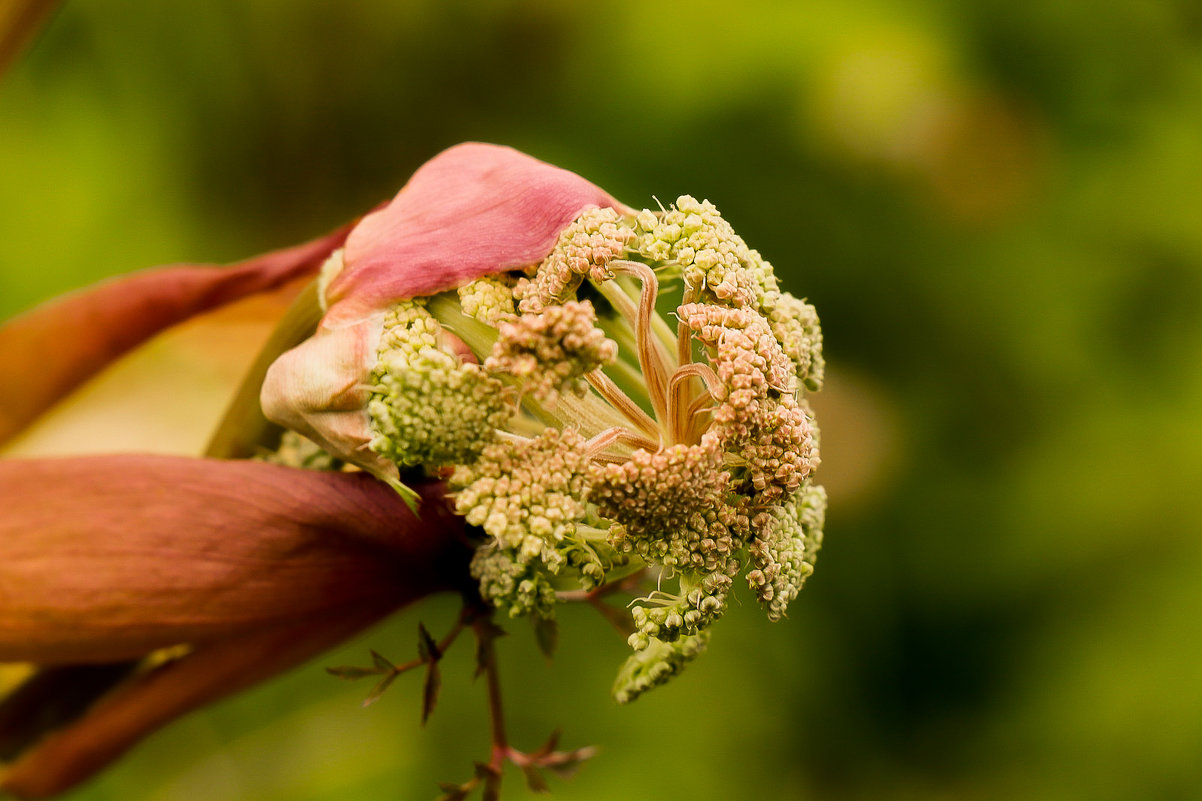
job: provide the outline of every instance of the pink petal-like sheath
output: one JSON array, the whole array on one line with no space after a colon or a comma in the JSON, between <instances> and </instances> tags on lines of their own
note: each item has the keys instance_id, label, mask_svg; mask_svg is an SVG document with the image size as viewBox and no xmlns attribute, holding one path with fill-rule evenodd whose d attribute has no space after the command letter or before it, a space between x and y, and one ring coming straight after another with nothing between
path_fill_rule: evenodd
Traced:
<instances>
[{"instance_id":1,"label":"pink petal-like sheath","mask_svg":"<svg viewBox=\"0 0 1202 801\"><path fill-rule=\"evenodd\" d=\"M629 210L606 192L576 174L538 160L507 147L480 143L465 143L447 149L420 167L390 204L364 218L346 240L343 271L332 281L326 296L332 311L339 319L355 319L361 310L383 308L394 301L432 294L461 286L485 275L535 264L548 256L560 232L587 207L608 207Z\"/></svg>"},{"instance_id":2,"label":"pink petal-like sheath","mask_svg":"<svg viewBox=\"0 0 1202 801\"><path fill-rule=\"evenodd\" d=\"M302 663L354 635L395 609L391 604L362 604L204 646L179 660L136 677L113 690L68 727L52 733L23 754L6 770L0 768L0 789L23 799L46 798L63 792L92 776L149 734L183 714L237 692Z\"/></svg>"},{"instance_id":3,"label":"pink petal-like sheath","mask_svg":"<svg viewBox=\"0 0 1202 801\"><path fill-rule=\"evenodd\" d=\"M432 564L454 563L462 525L434 495L423 503L419 520L392 489L366 475L297 470L268 464L136 455L0 461L0 650L0 661L27 661L46 665L127 660L176 643L201 645L358 605L399 605L452 586L462 577L430 569Z\"/></svg>"},{"instance_id":4,"label":"pink petal-like sheath","mask_svg":"<svg viewBox=\"0 0 1202 801\"><path fill-rule=\"evenodd\" d=\"M269 253L229 267L186 265L154 269L119 277L46 303L0 326L0 444L9 439L35 418L119 356L172 325L245 296L277 288L297 278L315 273L330 253L342 244L352 225L308 243Z\"/></svg>"},{"instance_id":5,"label":"pink petal-like sheath","mask_svg":"<svg viewBox=\"0 0 1202 801\"><path fill-rule=\"evenodd\" d=\"M349 324L330 327L329 317L323 320L312 337L279 357L267 370L260 396L261 407L267 419L305 436L329 452L347 460L386 480L399 479L397 465L373 453L368 446L374 437L366 409L371 394L370 373L377 357L377 350L384 327L385 312L381 310Z\"/></svg>"},{"instance_id":6,"label":"pink petal-like sheath","mask_svg":"<svg viewBox=\"0 0 1202 801\"><path fill-rule=\"evenodd\" d=\"M631 211L603 190L579 176L504 146L468 142L448 149L421 166L390 204L366 216L347 238L341 271L330 281L325 298L328 310L314 336L278 359L267 372L260 398L267 419L304 434L327 450L388 480L397 478L396 467L368 450L373 433L366 407L386 310L395 302L453 289L487 275L537 264L551 252L561 231L588 207L608 207Z\"/></svg>"}]
</instances>

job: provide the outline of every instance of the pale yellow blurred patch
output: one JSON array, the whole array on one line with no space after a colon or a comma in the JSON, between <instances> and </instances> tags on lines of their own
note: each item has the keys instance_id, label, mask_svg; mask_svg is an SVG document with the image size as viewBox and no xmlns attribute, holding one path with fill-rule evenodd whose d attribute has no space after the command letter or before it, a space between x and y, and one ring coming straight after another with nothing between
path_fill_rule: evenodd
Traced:
<instances>
[{"instance_id":1,"label":"pale yellow blurred patch","mask_svg":"<svg viewBox=\"0 0 1202 801\"><path fill-rule=\"evenodd\" d=\"M119 360L42 417L1 453L5 456L21 457L126 452L201 455L229 400L296 291L292 287L277 292L246 299L173 328Z\"/></svg>"},{"instance_id":2,"label":"pale yellow blurred patch","mask_svg":"<svg viewBox=\"0 0 1202 801\"><path fill-rule=\"evenodd\" d=\"M1048 161L1049 139L1045 124L1030 110L967 74L938 32L911 21L846 33L819 58L805 88L803 130L837 156L885 168L918 184L935 211L957 223L980 223L1002 218L1029 200L1038 189Z\"/></svg>"},{"instance_id":3,"label":"pale yellow blurred patch","mask_svg":"<svg viewBox=\"0 0 1202 801\"><path fill-rule=\"evenodd\" d=\"M962 222L984 222L1003 217L1029 200L1041 186L1048 159L1048 138L1036 117L1018 104L997 96L983 94L965 99L944 109L940 118L932 121L923 149L920 173L929 186L936 206L950 218Z\"/></svg>"},{"instance_id":4,"label":"pale yellow blurred patch","mask_svg":"<svg viewBox=\"0 0 1202 801\"><path fill-rule=\"evenodd\" d=\"M23 664L0 664L0 695L2 695L18 685L33 672L33 665Z\"/></svg>"},{"instance_id":5,"label":"pale yellow blurred patch","mask_svg":"<svg viewBox=\"0 0 1202 801\"><path fill-rule=\"evenodd\" d=\"M882 387L865 374L838 368L831 370L829 364L822 392L807 396L821 431L821 464L815 480L826 488L830 507L843 515L853 514L856 508L866 506L888 489L898 476L903 463L903 439L897 411Z\"/></svg>"},{"instance_id":6,"label":"pale yellow blurred patch","mask_svg":"<svg viewBox=\"0 0 1202 801\"><path fill-rule=\"evenodd\" d=\"M920 159L932 121L940 118L953 100L956 79L950 64L950 55L942 47L940 41L916 27L898 25L848 36L824 55L810 79L807 125L834 150L855 157L907 164Z\"/></svg>"}]
</instances>

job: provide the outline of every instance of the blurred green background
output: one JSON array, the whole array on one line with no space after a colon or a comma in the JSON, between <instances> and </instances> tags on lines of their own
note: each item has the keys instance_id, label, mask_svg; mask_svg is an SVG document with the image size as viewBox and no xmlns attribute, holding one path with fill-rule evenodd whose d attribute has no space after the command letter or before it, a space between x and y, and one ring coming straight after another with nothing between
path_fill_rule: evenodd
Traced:
<instances>
[{"instance_id":1,"label":"blurred green background","mask_svg":"<svg viewBox=\"0 0 1202 801\"><path fill-rule=\"evenodd\" d=\"M228 261L322 233L393 194L415 167L446 145L469 139L503 142L583 174L633 205L689 193L710 199L822 315L832 378L817 404L831 504L819 569L782 624L768 624L747 596L718 627L711 652L671 685L621 709L607 695L625 646L591 615L566 613L557 663L544 665L522 624L500 646L515 744L532 747L559 725L566 745L601 744L603 754L554 791L559 799L1202 799L1202 198L1202 6L1193 1L777 0L445 2L69 0L0 85L0 320L55 294L108 275L171 261ZM425 730L418 728L418 678L407 678L367 712L357 706L366 688L325 677L319 665L362 662L368 646L408 659L419 617L438 634L455 613L449 598L408 614L316 665L173 726L72 799L433 799L437 780L463 780L488 748L481 684L471 684L468 647L449 655L443 703ZM528 797L519 775L509 775L506 798Z\"/></svg>"}]
</instances>

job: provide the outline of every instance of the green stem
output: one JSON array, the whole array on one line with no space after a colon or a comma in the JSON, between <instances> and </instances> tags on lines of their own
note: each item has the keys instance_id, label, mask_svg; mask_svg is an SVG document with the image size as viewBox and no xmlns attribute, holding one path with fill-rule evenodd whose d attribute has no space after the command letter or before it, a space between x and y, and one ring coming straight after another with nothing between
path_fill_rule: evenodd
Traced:
<instances>
[{"instance_id":1,"label":"green stem","mask_svg":"<svg viewBox=\"0 0 1202 801\"><path fill-rule=\"evenodd\" d=\"M442 325L461 339L476 355L481 362L490 354L498 336L498 330L463 313L456 292L444 292L427 299L426 308L438 321Z\"/></svg>"},{"instance_id":2,"label":"green stem","mask_svg":"<svg viewBox=\"0 0 1202 801\"><path fill-rule=\"evenodd\" d=\"M260 392L268 369L280 355L298 345L314 333L322 315L315 281L309 283L295 299L259 353L226 411L205 451L206 456L218 458L248 458L258 455L261 450L273 446L271 440L278 435L278 428L264 417L260 403Z\"/></svg>"}]
</instances>

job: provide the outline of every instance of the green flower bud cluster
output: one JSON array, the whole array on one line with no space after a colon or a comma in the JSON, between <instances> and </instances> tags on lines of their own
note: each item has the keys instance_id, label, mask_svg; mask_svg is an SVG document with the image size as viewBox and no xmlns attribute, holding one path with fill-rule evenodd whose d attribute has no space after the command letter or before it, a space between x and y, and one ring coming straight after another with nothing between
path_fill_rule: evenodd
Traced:
<instances>
[{"instance_id":1,"label":"green flower bud cluster","mask_svg":"<svg viewBox=\"0 0 1202 801\"><path fill-rule=\"evenodd\" d=\"M817 391L821 389L826 365L822 353L822 337L816 308L786 292L766 296L762 304L762 310L767 316L773 332L783 351L794 363L797 378L806 389Z\"/></svg>"},{"instance_id":2,"label":"green flower bud cluster","mask_svg":"<svg viewBox=\"0 0 1202 801\"><path fill-rule=\"evenodd\" d=\"M516 292L522 311L539 311L551 304L560 302L579 286L585 277L598 281L608 280L607 264L614 259L621 259L636 235L613 208L589 208L561 232L555 248L536 270L534 277L519 279Z\"/></svg>"},{"instance_id":3,"label":"green flower bud cluster","mask_svg":"<svg viewBox=\"0 0 1202 801\"><path fill-rule=\"evenodd\" d=\"M821 333L816 312L813 306L780 289L771 266L757 251L750 249L711 203L698 201L690 196L682 196L668 211L658 215L646 210L637 216L637 248L640 254L655 262L676 264L681 271L687 285L701 296L709 296L720 304L753 310L767 318L785 354L794 362L797 375L802 384L812 390L820 390L824 370Z\"/></svg>"},{"instance_id":4,"label":"green flower bud cluster","mask_svg":"<svg viewBox=\"0 0 1202 801\"><path fill-rule=\"evenodd\" d=\"M644 576L658 588L631 604L631 655L614 691L624 701L678 673L708 643L709 627L728 609L734 580L741 572L771 619L780 619L808 576L820 541L825 495L811 481L819 462L817 432L803 394L822 383L821 334L813 307L780 290L770 264L740 239L711 204L683 196L668 210L624 214L613 209L587 209L560 234L553 250L541 263L484 278L429 298L399 303L390 312L372 378L373 449L404 468L453 469L449 477L457 512L481 533L471 570L485 599L510 616L552 617L556 600ZM661 316L660 290L675 287L674 316Z\"/></svg>"},{"instance_id":5,"label":"green flower bud cluster","mask_svg":"<svg viewBox=\"0 0 1202 801\"><path fill-rule=\"evenodd\" d=\"M684 666L705 651L709 644L710 634L708 630L693 636L682 638L670 643L656 640L646 649L638 652L623 665L615 682L612 692L615 699L620 703L628 703L650 689L665 683L682 670Z\"/></svg>"},{"instance_id":6,"label":"green flower bud cluster","mask_svg":"<svg viewBox=\"0 0 1202 801\"><path fill-rule=\"evenodd\" d=\"M727 598L732 582L728 576L720 573L713 573L706 576L698 586L689 587L682 580L682 597L661 599L653 598L648 601L658 601L661 605L637 605L632 607L632 616L636 629L628 639L628 644L636 651L644 651L655 641L674 642L684 636L693 636L703 631L723 614L727 605Z\"/></svg>"},{"instance_id":7,"label":"green flower bud cluster","mask_svg":"<svg viewBox=\"0 0 1202 801\"><path fill-rule=\"evenodd\" d=\"M812 424L792 393L779 390L793 386L793 362L789 360L764 319L747 310L726 308L703 304L685 304L677 311L683 321L701 342L713 348L712 366L726 391L714 411L711 433L723 441L728 450L736 450L745 462L746 471L761 504L776 502L794 493L817 465L817 452Z\"/></svg>"},{"instance_id":8,"label":"green flower bud cluster","mask_svg":"<svg viewBox=\"0 0 1202 801\"><path fill-rule=\"evenodd\" d=\"M562 300L579 286L584 277L588 277L597 282L608 280L607 266L610 260L622 258L636 234L621 218L616 210L594 208L586 210L560 234L555 249L539 267L532 278L524 278L518 282L516 293L522 312L535 312Z\"/></svg>"},{"instance_id":9,"label":"green flower bud cluster","mask_svg":"<svg viewBox=\"0 0 1202 801\"><path fill-rule=\"evenodd\" d=\"M556 567L553 547L576 532L576 524L585 518L586 508L584 501L588 460L583 439L576 431L548 428L535 438L521 441L502 440L486 447L474 464L457 466L451 484L462 487L455 496L456 510L472 525L481 527L498 545L518 551L525 562L538 557Z\"/></svg>"},{"instance_id":10,"label":"green flower bud cluster","mask_svg":"<svg viewBox=\"0 0 1202 801\"><path fill-rule=\"evenodd\" d=\"M707 293L719 302L741 307L757 308L768 293L779 291L771 266L755 251L749 248L711 203L698 201L690 196L681 196L670 209L658 216L646 211L637 216L638 252L654 262L673 262L680 266L686 284L697 291Z\"/></svg>"},{"instance_id":11,"label":"green flower bud cluster","mask_svg":"<svg viewBox=\"0 0 1202 801\"><path fill-rule=\"evenodd\" d=\"M470 567L471 574L480 584L480 595L509 617L530 616L546 619L553 618L557 595L544 571L529 560L523 561L513 549L505 548L489 543L476 549Z\"/></svg>"},{"instance_id":12,"label":"green flower bud cluster","mask_svg":"<svg viewBox=\"0 0 1202 801\"><path fill-rule=\"evenodd\" d=\"M590 588L601 583L607 572L624 561L603 538L590 543L588 527L583 525L589 513L585 502L589 461L585 441L576 431L547 428L539 436L528 440L503 439L485 448L476 463L457 467L450 482L461 489L455 495L456 509L470 525L479 526L492 540L478 550L472 571L481 582L482 597L513 615L532 613L544 618L552 617L555 596L550 577L572 575L574 585Z\"/></svg>"},{"instance_id":13,"label":"green flower bud cluster","mask_svg":"<svg viewBox=\"0 0 1202 801\"><path fill-rule=\"evenodd\" d=\"M495 276L485 276L459 288L457 292L463 313L481 322L495 327L501 321L511 318L516 311L516 304L514 290L517 279L507 274L502 274Z\"/></svg>"},{"instance_id":14,"label":"green flower bud cluster","mask_svg":"<svg viewBox=\"0 0 1202 801\"><path fill-rule=\"evenodd\" d=\"M813 570L817 552L821 546L826 500L825 492L821 486L808 487L782 506L757 517L756 526L759 533L749 549L754 567L746 576L747 582L765 608L766 613L771 620L779 620Z\"/></svg>"},{"instance_id":15,"label":"green flower bud cluster","mask_svg":"<svg viewBox=\"0 0 1202 801\"><path fill-rule=\"evenodd\" d=\"M502 383L475 364L464 362L451 349L450 337L419 300L396 303L387 317L372 378L372 397L367 406L374 433L370 449L404 467L446 465L472 461L512 416L513 408Z\"/></svg>"}]
</instances>

